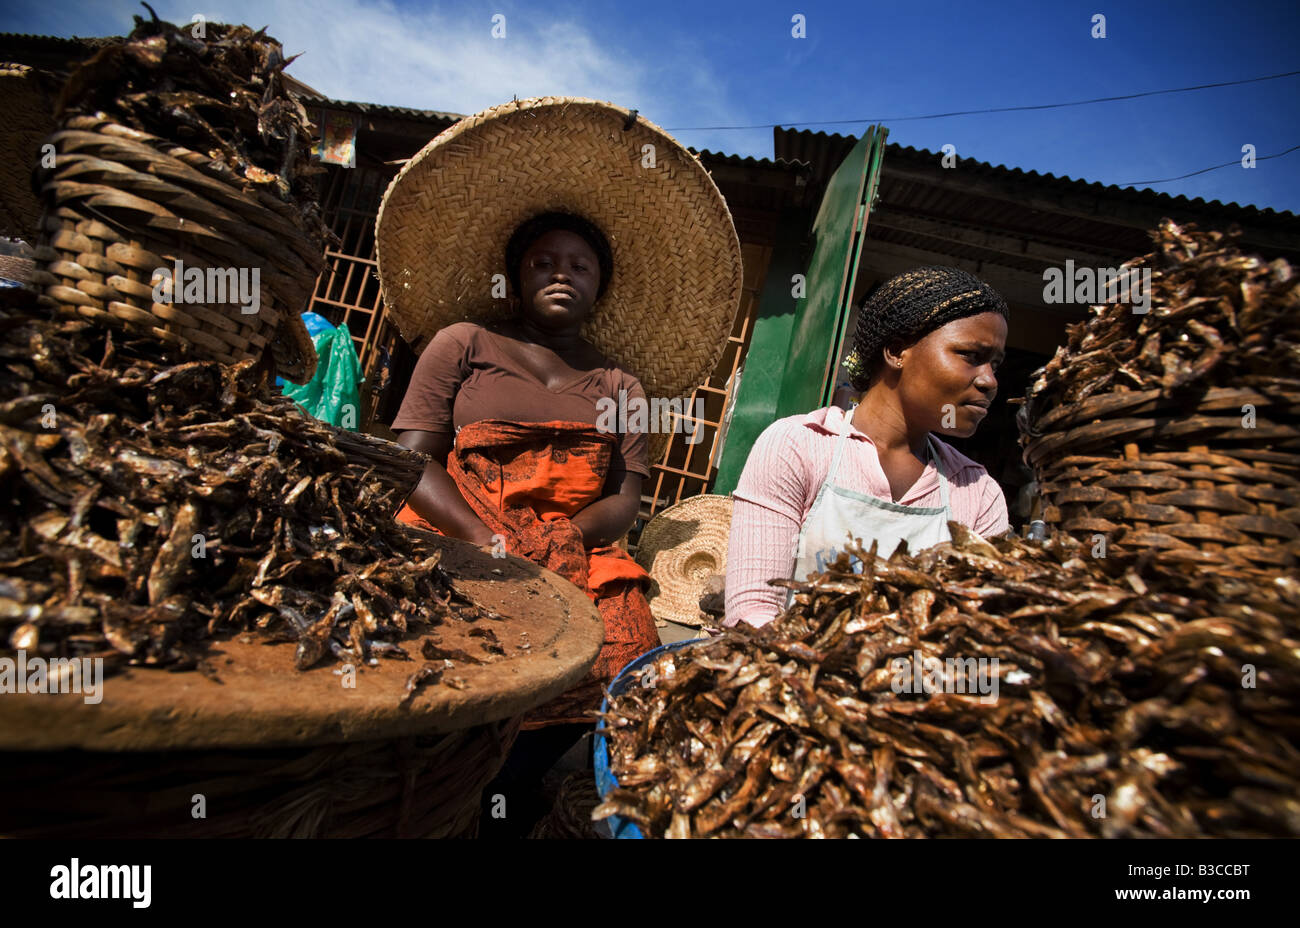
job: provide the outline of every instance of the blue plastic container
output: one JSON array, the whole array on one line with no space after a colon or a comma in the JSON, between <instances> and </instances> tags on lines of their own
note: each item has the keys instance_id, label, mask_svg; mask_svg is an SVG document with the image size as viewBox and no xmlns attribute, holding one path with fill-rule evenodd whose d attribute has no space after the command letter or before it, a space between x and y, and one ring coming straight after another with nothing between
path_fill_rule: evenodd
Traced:
<instances>
[{"instance_id":1,"label":"blue plastic container","mask_svg":"<svg viewBox=\"0 0 1300 928\"><path fill-rule=\"evenodd\" d=\"M605 723L603 717L598 723L593 741L593 754L595 778L598 793L603 801L609 792L620 785L610 768L608 746L604 735ZM627 664L612 681L608 689L612 695L619 696L634 679L630 675L651 663L666 651L675 650L699 643L708 639L685 639L660 646ZM643 839L644 835L636 824L617 815L596 823L599 832L601 824L609 830L611 837L618 839ZM600 710L603 715L608 709L608 697L602 701Z\"/></svg>"}]
</instances>

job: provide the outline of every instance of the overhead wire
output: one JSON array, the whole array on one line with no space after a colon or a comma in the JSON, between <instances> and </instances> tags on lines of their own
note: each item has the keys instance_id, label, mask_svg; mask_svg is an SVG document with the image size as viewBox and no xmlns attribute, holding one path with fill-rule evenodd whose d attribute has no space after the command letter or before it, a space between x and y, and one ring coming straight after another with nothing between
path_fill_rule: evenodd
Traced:
<instances>
[{"instance_id":1,"label":"overhead wire","mask_svg":"<svg viewBox=\"0 0 1300 928\"><path fill-rule=\"evenodd\" d=\"M983 108L922 115L802 122L798 121L740 126L716 126L672 127L665 130L670 132L693 131L744 130L775 128L786 126L814 126L930 120L969 115L1054 109L1136 99L1151 96L1187 92L1267 81L1300 75L1300 69L1287 72L1239 80L1214 82L1183 87L1055 103ZM1241 162L1235 160L1174 177L1157 180L1127 182L1117 186L1146 187L1185 179L1236 165ZM1278 158L1300 149L1299 144L1276 154L1256 157L1256 162Z\"/></svg>"},{"instance_id":2,"label":"overhead wire","mask_svg":"<svg viewBox=\"0 0 1300 928\"><path fill-rule=\"evenodd\" d=\"M1224 168L1236 166L1241 164L1241 160L1236 160L1206 168L1186 174L1160 180L1138 181L1120 184L1117 186L1149 186L1166 183L1196 176ZM1274 155L1259 156L1255 158L1256 162L1280 157L1300 149L1300 143Z\"/></svg>"},{"instance_id":3,"label":"overhead wire","mask_svg":"<svg viewBox=\"0 0 1300 928\"><path fill-rule=\"evenodd\" d=\"M1300 75L1300 69L1277 74L1239 80L1216 82L1190 86L1065 102L1042 104L995 107L920 115L820 121L790 121L775 123L738 126L708 126L666 127L665 131L673 132L690 131L746 130L798 126L838 125L926 120L993 113L1052 109L1128 100L1151 96L1186 92L1273 80Z\"/></svg>"}]
</instances>

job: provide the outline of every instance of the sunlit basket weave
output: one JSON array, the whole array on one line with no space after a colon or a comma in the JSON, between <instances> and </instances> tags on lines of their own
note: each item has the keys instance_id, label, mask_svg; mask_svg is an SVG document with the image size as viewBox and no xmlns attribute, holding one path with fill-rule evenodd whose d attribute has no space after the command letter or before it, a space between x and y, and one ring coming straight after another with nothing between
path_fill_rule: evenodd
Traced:
<instances>
[{"instance_id":1,"label":"sunlit basket weave","mask_svg":"<svg viewBox=\"0 0 1300 928\"><path fill-rule=\"evenodd\" d=\"M304 748L120 753L65 752L0 755L0 790L23 799L0 808L0 834L9 837L409 837L432 838L471 837L476 833L482 790L499 770L520 726L517 718L439 735ZM196 817L198 795L202 795L204 818Z\"/></svg>"},{"instance_id":2,"label":"sunlit basket weave","mask_svg":"<svg viewBox=\"0 0 1300 928\"><path fill-rule=\"evenodd\" d=\"M1044 521L1084 540L1097 533L1122 546L1160 550L1162 557L1208 563L1223 561L1266 568L1295 567L1300 558L1300 392L1219 387L1207 390L1194 399L1179 400L1158 389L1092 397L1044 416L1036 425L1040 436L1026 444L1025 456L1038 476ZM1253 406L1253 428L1248 417Z\"/></svg>"},{"instance_id":3,"label":"sunlit basket weave","mask_svg":"<svg viewBox=\"0 0 1300 928\"><path fill-rule=\"evenodd\" d=\"M229 170L204 155L99 117L70 115L50 137L57 153L55 167L36 171L44 206L36 282L49 303L66 312L191 347L198 356L226 362L259 357L269 345L280 373L292 382L305 383L313 374L317 358L299 316L323 266L323 255L305 234L292 208L263 190L245 191L222 175ZM188 268L259 268L260 308L245 315L234 302L211 305L153 302L154 270L172 267L178 259Z\"/></svg>"}]
</instances>

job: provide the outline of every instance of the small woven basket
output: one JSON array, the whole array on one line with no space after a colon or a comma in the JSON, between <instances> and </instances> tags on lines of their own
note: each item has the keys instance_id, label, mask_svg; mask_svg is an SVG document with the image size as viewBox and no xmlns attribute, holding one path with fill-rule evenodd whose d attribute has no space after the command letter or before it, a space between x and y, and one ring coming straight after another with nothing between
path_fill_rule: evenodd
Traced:
<instances>
[{"instance_id":1,"label":"small woven basket","mask_svg":"<svg viewBox=\"0 0 1300 928\"><path fill-rule=\"evenodd\" d=\"M310 242L292 208L265 191L242 189L225 166L206 156L98 116L75 115L64 119L49 139L57 152L54 168L36 170L44 207L40 228L45 240L36 252L38 267L34 280L50 306L58 310L190 347L195 355L224 362L260 357L269 347L281 375L297 384L310 380L316 365L315 351L298 316L324 263L321 250ZM207 275L208 269L259 270L259 308L245 315L229 296L226 303L154 302L155 270L172 270L178 261Z\"/></svg>"},{"instance_id":2,"label":"small woven basket","mask_svg":"<svg viewBox=\"0 0 1300 928\"><path fill-rule=\"evenodd\" d=\"M571 772L561 781L551 810L538 822L529 835L529 839L599 839L600 835L592 821L592 812L601 802L592 771L587 770Z\"/></svg>"}]
</instances>

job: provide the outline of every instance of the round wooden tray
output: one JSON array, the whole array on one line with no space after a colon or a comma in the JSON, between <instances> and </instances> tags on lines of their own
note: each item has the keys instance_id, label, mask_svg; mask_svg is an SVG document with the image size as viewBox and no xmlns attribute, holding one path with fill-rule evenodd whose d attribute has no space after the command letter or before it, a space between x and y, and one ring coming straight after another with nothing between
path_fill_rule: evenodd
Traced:
<instances>
[{"instance_id":1,"label":"round wooden tray","mask_svg":"<svg viewBox=\"0 0 1300 928\"><path fill-rule=\"evenodd\" d=\"M497 558L461 540L430 536L444 550L442 565L453 576L456 589L504 618L470 623L452 617L428 634L410 637L400 643L414 660L386 660L356 669L355 688L345 688L336 661L300 673L293 668L294 643L263 644L255 638L218 639L210 647L208 662L220 683L199 672L133 667L102 680L102 702L87 705L82 694L5 694L0 697L0 750L47 751L73 748L97 751L139 751L316 745L453 731L517 716L554 698L578 683L594 662L603 641L603 625L596 608L582 590L552 572L517 557ZM494 660L480 665L455 660L441 682L422 686L406 706L400 705L408 677L425 663L420 646L431 637L440 645ZM492 659L468 633L476 625L492 628L506 653ZM447 678L461 678L463 690L447 685Z\"/></svg>"}]
</instances>

